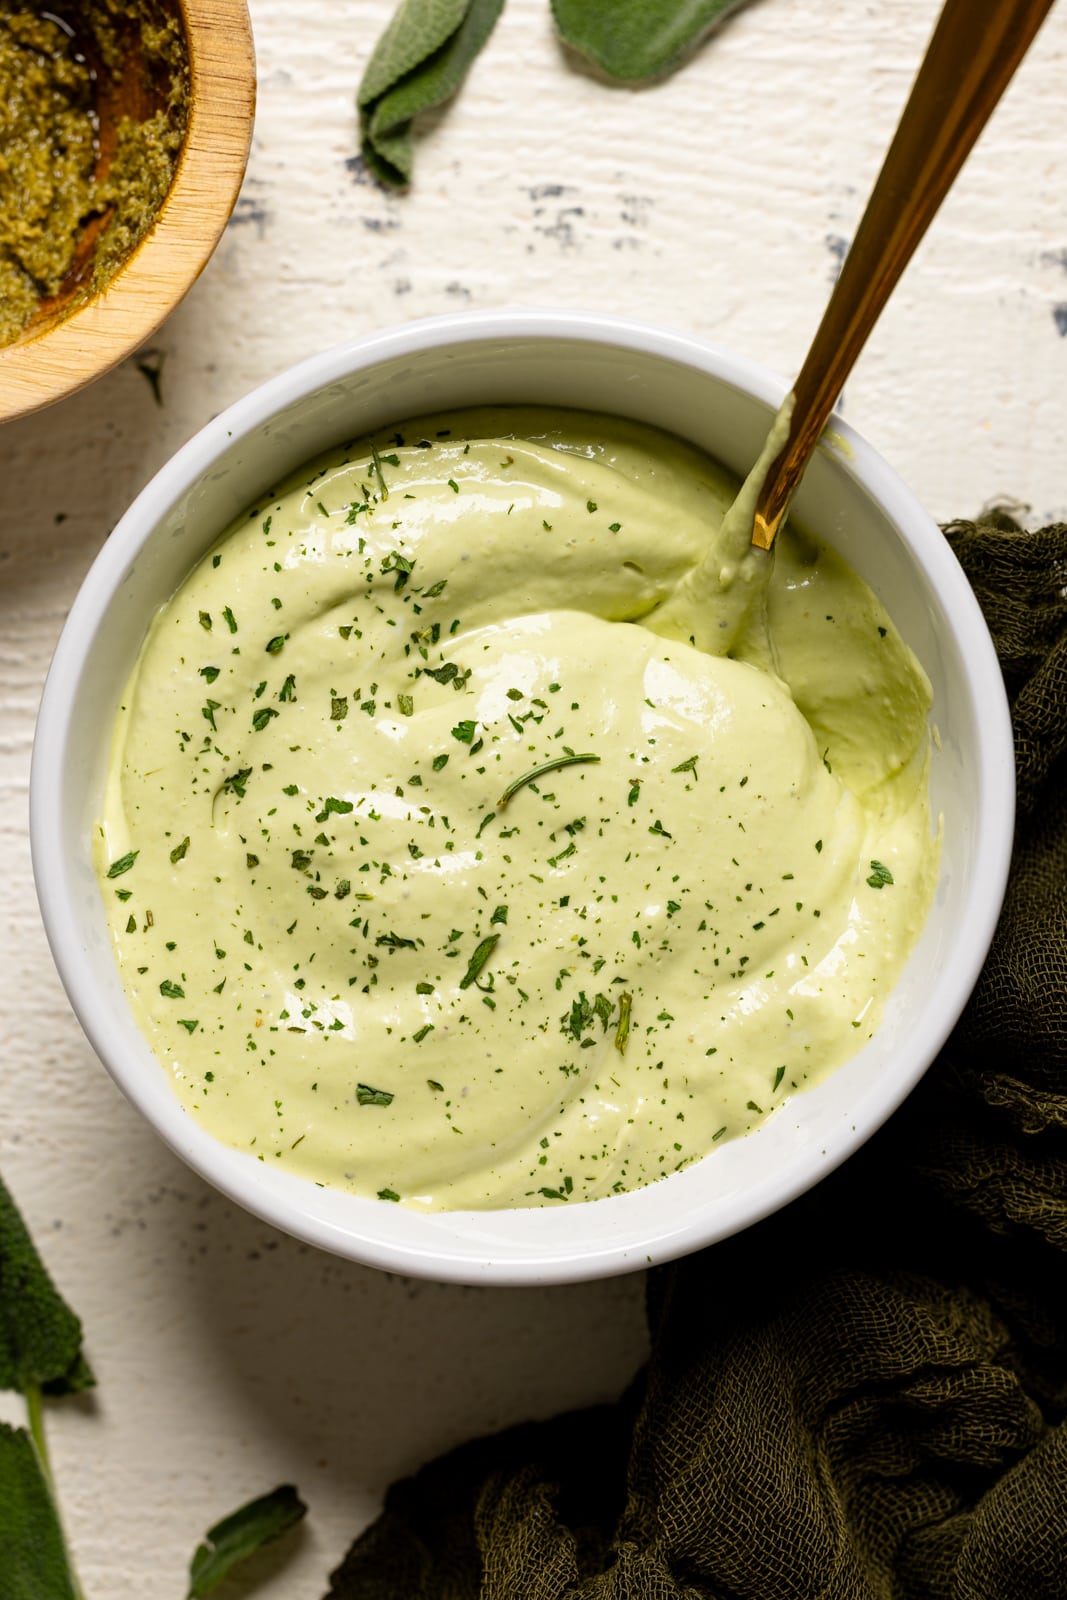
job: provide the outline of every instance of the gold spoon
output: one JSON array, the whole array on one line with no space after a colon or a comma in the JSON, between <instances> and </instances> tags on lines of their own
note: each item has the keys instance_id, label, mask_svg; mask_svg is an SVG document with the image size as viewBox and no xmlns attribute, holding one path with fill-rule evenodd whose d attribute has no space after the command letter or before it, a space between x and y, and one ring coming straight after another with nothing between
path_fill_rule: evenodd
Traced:
<instances>
[{"instance_id":1,"label":"gold spoon","mask_svg":"<svg viewBox=\"0 0 1067 1600\"><path fill-rule=\"evenodd\" d=\"M794 401L786 443L770 465L756 501L751 544L769 551L792 496L848 375L901 274L1044 19L1053 0L947 0L833 293L793 389Z\"/></svg>"}]
</instances>

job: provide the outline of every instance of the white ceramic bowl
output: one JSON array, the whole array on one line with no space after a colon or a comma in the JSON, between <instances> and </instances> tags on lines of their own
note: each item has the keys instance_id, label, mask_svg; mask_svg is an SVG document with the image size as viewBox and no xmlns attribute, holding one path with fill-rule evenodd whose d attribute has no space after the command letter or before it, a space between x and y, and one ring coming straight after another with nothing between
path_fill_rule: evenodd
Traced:
<instances>
[{"instance_id":1,"label":"white ceramic bowl","mask_svg":"<svg viewBox=\"0 0 1067 1600\"><path fill-rule=\"evenodd\" d=\"M938 739L931 766L932 810L945 819L940 878L928 923L870 1043L823 1084L795 1097L756 1131L658 1184L617 1197L560 1208L423 1214L315 1186L217 1142L184 1111L131 1017L120 983L90 853L90 832L100 806L114 710L150 619L222 528L270 483L342 440L423 412L482 403L558 404L626 415L682 434L742 475L754 460L785 386L743 360L683 336L603 316L493 311L434 319L332 349L267 383L209 424L148 485L116 528L87 577L60 637L42 700L32 767L31 830L35 875L46 929L70 1001L101 1061L169 1146L204 1177L246 1208L298 1237L361 1262L439 1280L507 1284L561 1282L625 1272L689 1252L741 1230L809 1188L861 1145L899 1105L937 1054L971 991L990 941L1007 879L1014 801L1012 741L1000 671L979 608L940 531L882 460L842 421L812 462L793 507L804 523L829 540L879 595L931 678Z\"/></svg>"}]
</instances>

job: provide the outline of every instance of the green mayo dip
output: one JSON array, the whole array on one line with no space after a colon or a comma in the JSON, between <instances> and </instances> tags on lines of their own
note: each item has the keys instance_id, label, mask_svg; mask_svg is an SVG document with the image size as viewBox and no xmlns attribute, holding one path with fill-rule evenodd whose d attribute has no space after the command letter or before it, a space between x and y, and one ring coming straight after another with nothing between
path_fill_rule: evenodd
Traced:
<instances>
[{"instance_id":1,"label":"green mayo dip","mask_svg":"<svg viewBox=\"0 0 1067 1600\"><path fill-rule=\"evenodd\" d=\"M828 1074L869 1039L931 903L938 855L927 800L929 682L874 595L831 551L788 527L754 572L744 516L723 519L739 487L719 466L679 440L623 420L529 409L424 418L325 458L274 492L228 530L152 622L118 718L96 861L122 975L134 1014L189 1113L223 1141L320 1182L424 1209L530 1206L609 1196L675 1172L763 1121L791 1095Z\"/></svg>"}]
</instances>

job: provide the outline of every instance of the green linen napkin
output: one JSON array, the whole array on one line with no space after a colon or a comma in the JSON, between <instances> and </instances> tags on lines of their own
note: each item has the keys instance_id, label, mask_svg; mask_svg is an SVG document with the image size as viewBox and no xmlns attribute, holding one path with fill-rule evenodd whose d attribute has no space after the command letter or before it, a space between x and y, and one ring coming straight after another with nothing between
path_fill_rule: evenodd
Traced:
<instances>
[{"instance_id":1,"label":"green linen napkin","mask_svg":"<svg viewBox=\"0 0 1067 1600\"><path fill-rule=\"evenodd\" d=\"M1002 516L945 530L986 612L1006 679L1015 727L1019 808L1011 884L989 958L962 1020L917 1092L873 1141L815 1191L745 1234L648 1275L651 1361L619 1404L518 1428L463 1447L390 1489L382 1517L358 1539L333 1578L330 1600L895 1600L1063 1600L1067 1593L1067 720L1067 523L1026 534Z\"/></svg>"}]
</instances>

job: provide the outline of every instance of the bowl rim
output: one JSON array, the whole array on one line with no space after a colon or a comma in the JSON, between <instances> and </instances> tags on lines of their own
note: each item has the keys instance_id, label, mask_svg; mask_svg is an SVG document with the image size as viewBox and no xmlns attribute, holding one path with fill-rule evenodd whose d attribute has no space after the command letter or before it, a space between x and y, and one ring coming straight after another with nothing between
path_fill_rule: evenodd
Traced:
<instances>
[{"instance_id":1,"label":"bowl rim","mask_svg":"<svg viewBox=\"0 0 1067 1600\"><path fill-rule=\"evenodd\" d=\"M72 719L68 687L83 669L97 628L129 567L168 511L220 455L280 412L338 381L389 361L443 347L522 338L605 345L674 361L743 390L774 410L788 386L754 363L693 336L627 318L598 313L504 310L450 313L345 342L304 360L262 384L214 418L160 469L117 524L78 591L60 635L42 694L31 765L30 834L34 876L44 925L62 983L91 1046L124 1093L177 1155L243 1208L302 1240L367 1265L444 1282L508 1285L562 1283L616 1275L684 1255L745 1229L814 1186L858 1149L911 1092L944 1044L972 991L992 939L1008 878L1015 802L1012 729L1001 671L978 602L946 540L916 498L870 445L840 416L831 418L832 448L895 525L899 536L969 634L968 682L976 714L978 783L984 798L974 847L984 869L967 884L969 940L953 949L938 974L938 1013L906 1069L886 1075L858 1115L799 1170L773 1173L728 1207L725 1222L698 1215L683 1226L634 1228L623 1240L600 1241L582 1254L560 1250L473 1261L469 1251L415 1248L337 1221L255 1180L239 1153L204 1134L194 1153L177 1095L161 1126L133 1064L115 1059L108 1013L77 940L78 911L67 863L58 847L63 835L60 787Z\"/></svg>"},{"instance_id":2,"label":"bowl rim","mask_svg":"<svg viewBox=\"0 0 1067 1600\"><path fill-rule=\"evenodd\" d=\"M236 203L251 146L256 96L256 71L252 31L246 0L177 0L189 53L189 115L186 134L168 193L144 237L103 288L54 322L45 321L12 344L0 347L0 423L13 420L67 397L113 369L153 334L191 288L212 255Z\"/></svg>"}]
</instances>

